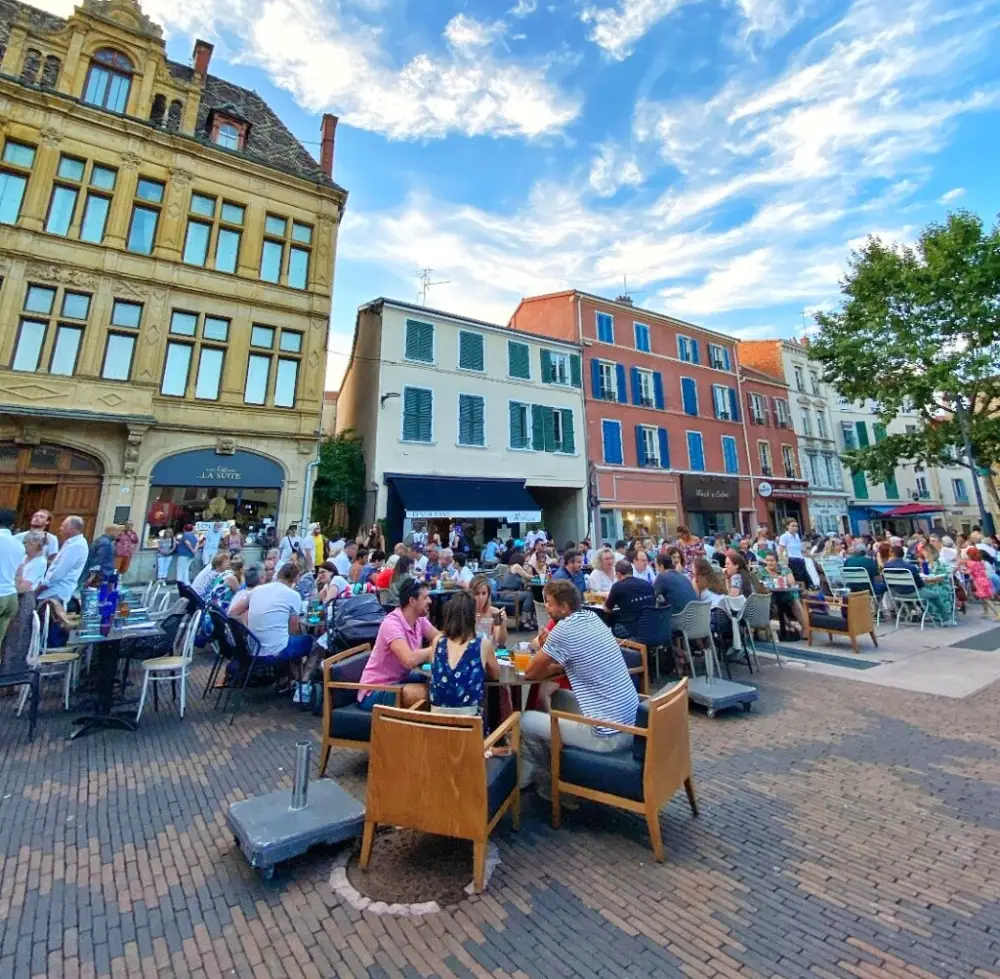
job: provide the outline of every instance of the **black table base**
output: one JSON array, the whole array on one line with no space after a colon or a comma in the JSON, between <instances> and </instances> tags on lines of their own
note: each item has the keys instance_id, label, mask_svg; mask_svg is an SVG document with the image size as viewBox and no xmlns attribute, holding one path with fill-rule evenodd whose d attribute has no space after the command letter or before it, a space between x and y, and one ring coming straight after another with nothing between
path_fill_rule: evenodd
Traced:
<instances>
[{"instance_id":1,"label":"black table base","mask_svg":"<svg viewBox=\"0 0 1000 979\"><path fill-rule=\"evenodd\" d=\"M85 715L74 719L72 723L76 728L69 736L70 741L98 730L107 729L113 729L134 732L138 729L138 724L134 718L112 713L108 714ZM130 716L135 712L129 711Z\"/></svg>"}]
</instances>

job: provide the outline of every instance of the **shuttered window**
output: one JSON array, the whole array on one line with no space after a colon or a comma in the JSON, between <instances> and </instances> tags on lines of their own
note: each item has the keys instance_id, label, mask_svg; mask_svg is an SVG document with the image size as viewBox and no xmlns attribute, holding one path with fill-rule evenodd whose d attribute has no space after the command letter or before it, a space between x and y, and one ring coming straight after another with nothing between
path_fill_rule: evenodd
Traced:
<instances>
[{"instance_id":1,"label":"shuttered window","mask_svg":"<svg viewBox=\"0 0 1000 979\"><path fill-rule=\"evenodd\" d=\"M739 472L739 461L736 438L730 436L722 436L722 443L725 471L731 474L735 474Z\"/></svg>"},{"instance_id":2,"label":"shuttered window","mask_svg":"<svg viewBox=\"0 0 1000 979\"><path fill-rule=\"evenodd\" d=\"M561 409L547 406L509 402L509 443L511 449L532 449L539 451L572 454L576 453L573 413L571 409Z\"/></svg>"},{"instance_id":3,"label":"shuttered window","mask_svg":"<svg viewBox=\"0 0 1000 979\"><path fill-rule=\"evenodd\" d=\"M466 370L482 372L484 368L484 339L481 334L463 331L459 331L459 368Z\"/></svg>"},{"instance_id":4,"label":"shuttered window","mask_svg":"<svg viewBox=\"0 0 1000 979\"><path fill-rule=\"evenodd\" d=\"M694 416L698 416L698 401L696 380L684 376L681 381L682 404L684 412L689 415Z\"/></svg>"},{"instance_id":5,"label":"shuttered window","mask_svg":"<svg viewBox=\"0 0 1000 979\"><path fill-rule=\"evenodd\" d=\"M434 358L434 325L414 320L407 320L405 338L405 359L427 363L432 363Z\"/></svg>"},{"instance_id":6,"label":"shuttered window","mask_svg":"<svg viewBox=\"0 0 1000 979\"><path fill-rule=\"evenodd\" d=\"M459 394L459 408L458 441L460 445L477 446L485 446L485 402L482 396Z\"/></svg>"},{"instance_id":7,"label":"shuttered window","mask_svg":"<svg viewBox=\"0 0 1000 979\"><path fill-rule=\"evenodd\" d=\"M429 389L410 387L405 387L403 397L403 416L402 437L404 441L425 442L431 442L433 435L433 391Z\"/></svg>"},{"instance_id":8,"label":"shuttered window","mask_svg":"<svg viewBox=\"0 0 1000 979\"><path fill-rule=\"evenodd\" d=\"M511 449L531 449L530 406L526 404L517 402L509 402L509 445Z\"/></svg>"},{"instance_id":9,"label":"shuttered window","mask_svg":"<svg viewBox=\"0 0 1000 979\"><path fill-rule=\"evenodd\" d=\"M703 443L703 438L700 432L687 432L687 441L689 460L689 469L693 471L704 471L705 467L705 463Z\"/></svg>"},{"instance_id":10,"label":"shuttered window","mask_svg":"<svg viewBox=\"0 0 1000 979\"><path fill-rule=\"evenodd\" d=\"M508 373L510 377L515 378L530 380L530 350L529 345L509 340L508 345Z\"/></svg>"},{"instance_id":11,"label":"shuttered window","mask_svg":"<svg viewBox=\"0 0 1000 979\"><path fill-rule=\"evenodd\" d=\"M610 420L602 420L603 455L605 464L619 465L623 464L623 457L621 431L621 422Z\"/></svg>"}]
</instances>

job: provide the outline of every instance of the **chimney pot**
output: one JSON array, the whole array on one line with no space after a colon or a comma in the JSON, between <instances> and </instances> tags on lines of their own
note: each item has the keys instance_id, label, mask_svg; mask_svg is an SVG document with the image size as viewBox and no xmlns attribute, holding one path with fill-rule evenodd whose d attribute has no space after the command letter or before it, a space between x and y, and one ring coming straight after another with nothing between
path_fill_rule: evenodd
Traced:
<instances>
[{"instance_id":1,"label":"chimney pot","mask_svg":"<svg viewBox=\"0 0 1000 979\"><path fill-rule=\"evenodd\" d=\"M207 74L212 55L215 47L210 43L199 38L195 42L193 54L193 65L195 72L201 75Z\"/></svg>"},{"instance_id":2,"label":"chimney pot","mask_svg":"<svg viewBox=\"0 0 1000 979\"><path fill-rule=\"evenodd\" d=\"M324 172L332 179L333 175L335 136L336 129L339 119L333 114L327 113L322 116L321 133L321 166Z\"/></svg>"}]
</instances>

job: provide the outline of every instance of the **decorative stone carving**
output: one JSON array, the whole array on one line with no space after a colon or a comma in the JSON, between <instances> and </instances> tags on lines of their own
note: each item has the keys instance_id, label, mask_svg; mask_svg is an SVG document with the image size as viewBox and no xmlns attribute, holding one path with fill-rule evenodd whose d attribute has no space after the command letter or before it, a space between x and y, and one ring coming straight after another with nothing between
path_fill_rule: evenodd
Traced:
<instances>
[{"instance_id":1,"label":"decorative stone carving","mask_svg":"<svg viewBox=\"0 0 1000 979\"><path fill-rule=\"evenodd\" d=\"M81 6L85 12L153 38L162 39L163 31L159 25L146 16L136 0L84 0Z\"/></svg>"},{"instance_id":2,"label":"decorative stone carving","mask_svg":"<svg viewBox=\"0 0 1000 979\"><path fill-rule=\"evenodd\" d=\"M67 391L59 391L56 387L32 381L21 382L15 381L7 381L0 390L6 394L27 402L50 401L67 396Z\"/></svg>"},{"instance_id":3,"label":"decorative stone carving","mask_svg":"<svg viewBox=\"0 0 1000 979\"><path fill-rule=\"evenodd\" d=\"M299 455L306 456L314 455L316 451L316 441L297 441L297 450Z\"/></svg>"},{"instance_id":4,"label":"decorative stone carving","mask_svg":"<svg viewBox=\"0 0 1000 979\"><path fill-rule=\"evenodd\" d=\"M121 154L120 158L122 167L127 170L137 170L142 162L142 158L138 154L131 152L126 152Z\"/></svg>"},{"instance_id":5,"label":"decorative stone carving","mask_svg":"<svg viewBox=\"0 0 1000 979\"><path fill-rule=\"evenodd\" d=\"M193 178L193 174L189 171L183 168L174 168L171 172L172 183L175 187L184 188L190 183Z\"/></svg>"},{"instance_id":6,"label":"decorative stone carving","mask_svg":"<svg viewBox=\"0 0 1000 979\"><path fill-rule=\"evenodd\" d=\"M217 439L216 454L221 455L234 455L236 450L236 442L235 438L229 437L221 437Z\"/></svg>"},{"instance_id":7,"label":"decorative stone carving","mask_svg":"<svg viewBox=\"0 0 1000 979\"><path fill-rule=\"evenodd\" d=\"M36 446L40 444L42 440L41 429L36 425L22 423L17 432L14 439L15 443L19 445Z\"/></svg>"},{"instance_id":8,"label":"decorative stone carving","mask_svg":"<svg viewBox=\"0 0 1000 979\"><path fill-rule=\"evenodd\" d=\"M112 282L112 287L116 295L127 294L136 298L144 299L150 294L147 286L125 278Z\"/></svg>"},{"instance_id":9,"label":"decorative stone carving","mask_svg":"<svg viewBox=\"0 0 1000 979\"><path fill-rule=\"evenodd\" d=\"M64 137L62 132L55 128L47 125L40 130L39 135L43 144L47 146L57 146L62 142Z\"/></svg>"},{"instance_id":10,"label":"decorative stone carving","mask_svg":"<svg viewBox=\"0 0 1000 979\"><path fill-rule=\"evenodd\" d=\"M138 469L144 432L136 429L130 429L127 438L123 454L123 473L130 477L135 476Z\"/></svg>"},{"instance_id":11,"label":"decorative stone carving","mask_svg":"<svg viewBox=\"0 0 1000 979\"><path fill-rule=\"evenodd\" d=\"M94 289L97 285L97 277L85 271L65 266L51 264L47 265L36 263L30 263L26 268L25 274L27 279L37 279L85 288Z\"/></svg>"}]
</instances>

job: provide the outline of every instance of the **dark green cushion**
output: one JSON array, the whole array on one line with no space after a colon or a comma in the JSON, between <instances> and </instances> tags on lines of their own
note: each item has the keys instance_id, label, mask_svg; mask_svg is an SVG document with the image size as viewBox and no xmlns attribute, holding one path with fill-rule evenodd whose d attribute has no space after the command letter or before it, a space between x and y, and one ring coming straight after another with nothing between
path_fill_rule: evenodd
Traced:
<instances>
[{"instance_id":1,"label":"dark green cushion","mask_svg":"<svg viewBox=\"0 0 1000 979\"><path fill-rule=\"evenodd\" d=\"M643 762L635 759L631 747L608 753L593 752L580 748L566 747L561 751L560 780L575 785L641 802L643 798Z\"/></svg>"}]
</instances>

